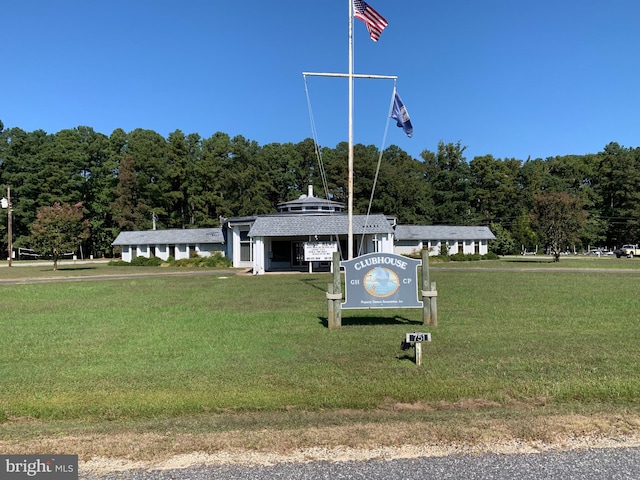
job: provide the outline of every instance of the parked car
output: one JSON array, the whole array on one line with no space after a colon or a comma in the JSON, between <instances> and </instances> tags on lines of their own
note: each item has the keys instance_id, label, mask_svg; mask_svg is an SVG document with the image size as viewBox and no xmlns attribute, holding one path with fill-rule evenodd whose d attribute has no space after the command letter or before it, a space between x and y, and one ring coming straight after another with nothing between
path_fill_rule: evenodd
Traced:
<instances>
[{"instance_id":1,"label":"parked car","mask_svg":"<svg viewBox=\"0 0 640 480\"><path fill-rule=\"evenodd\" d=\"M605 247L606 248L597 248L588 250L585 254L587 255L606 256L610 255L614 255L614 252Z\"/></svg>"},{"instance_id":2,"label":"parked car","mask_svg":"<svg viewBox=\"0 0 640 480\"><path fill-rule=\"evenodd\" d=\"M615 254L617 258L624 256L628 258L632 258L635 256L640 256L640 247L636 244L625 244L621 248L614 250L614 254Z\"/></svg>"}]
</instances>

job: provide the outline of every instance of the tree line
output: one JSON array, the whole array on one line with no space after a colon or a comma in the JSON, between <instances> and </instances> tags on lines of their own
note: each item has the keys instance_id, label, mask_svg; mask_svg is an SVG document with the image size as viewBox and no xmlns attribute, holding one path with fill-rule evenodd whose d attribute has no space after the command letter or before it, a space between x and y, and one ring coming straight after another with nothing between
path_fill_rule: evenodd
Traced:
<instances>
[{"instance_id":1,"label":"tree line","mask_svg":"<svg viewBox=\"0 0 640 480\"><path fill-rule=\"evenodd\" d=\"M309 184L322 193L325 182L332 201L348 202L347 144L317 148L311 138L298 143L273 143L262 145L242 137L218 132L207 138L177 130L165 137L151 130L136 129L128 133L118 128L108 136L83 126L50 134L40 130L27 132L17 127L5 129L0 121L0 186L11 189L14 247L30 247L32 227L40 209L58 204L80 205L90 233L82 245L84 255L111 256L111 243L120 231L173 228L218 227L225 218L276 212L278 203L293 200L306 193ZM494 158L491 154L467 159L462 143L439 143L436 151L423 150L418 160L394 145L382 151L379 178L375 178L380 152L375 146L354 146L354 213L367 213L372 187L377 182L370 210L396 216L401 224L489 225L498 237L492 248L499 254L515 253L551 243L543 220L553 205L566 204L562 215L580 214L580 218L560 220L572 234L561 239L561 248L584 248L596 245L614 246L640 241L640 150L610 143L597 153L532 159ZM0 235L7 250L7 221L0 221Z\"/></svg>"}]
</instances>

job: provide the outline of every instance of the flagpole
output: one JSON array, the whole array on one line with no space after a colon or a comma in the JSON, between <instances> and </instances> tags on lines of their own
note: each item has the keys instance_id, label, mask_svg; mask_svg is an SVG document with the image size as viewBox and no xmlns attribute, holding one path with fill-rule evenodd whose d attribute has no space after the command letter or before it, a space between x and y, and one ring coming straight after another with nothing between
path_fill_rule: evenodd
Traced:
<instances>
[{"instance_id":1,"label":"flagpole","mask_svg":"<svg viewBox=\"0 0 640 480\"><path fill-rule=\"evenodd\" d=\"M349 89L349 107L348 158L348 259L352 260L354 251L353 244L353 121L354 99L354 76L353 72L354 68L353 37L353 20L354 16L353 11L353 0L348 0L349 6L349 71L348 75Z\"/></svg>"},{"instance_id":2,"label":"flagpole","mask_svg":"<svg viewBox=\"0 0 640 480\"><path fill-rule=\"evenodd\" d=\"M354 31L353 23L354 18L361 19L366 23L371 39L377 41L388 22L377 12L363 1L357 0L347 0L349 5L349 30L348 34L349 40L349 67L347 75L339 74L316 74L307 72L302 75L341 76L347 76L349 85L349 105L348 112L349 116L348 127L348 256L349 261L353 258L354 249L353 230L353 207L354 201L353 197L354 153L353 117L354 107L354 78L391 78L396 79L398 77L370 75L358 75L354 74ZM354 5L356 1L358 2L358 6Z\"/></svg>"}]
</instances>

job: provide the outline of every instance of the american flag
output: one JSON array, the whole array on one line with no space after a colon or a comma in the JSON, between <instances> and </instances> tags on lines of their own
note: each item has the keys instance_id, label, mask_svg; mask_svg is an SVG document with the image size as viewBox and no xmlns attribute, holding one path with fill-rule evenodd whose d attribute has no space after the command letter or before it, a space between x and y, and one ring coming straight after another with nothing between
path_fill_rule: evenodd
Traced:
<instances>
[{"instance_id":1,"label":"american flag","mask_svg":"<svg viewBox=\"0 0 640 480\"><path fill-rule=\"evenodd\" d=\"M355 18L362 20L365 24L373 41L378 41L383 30L388 24L387 20L383 17L374 9L362 0L354 0Z\"/></svg>"}]
</instances>

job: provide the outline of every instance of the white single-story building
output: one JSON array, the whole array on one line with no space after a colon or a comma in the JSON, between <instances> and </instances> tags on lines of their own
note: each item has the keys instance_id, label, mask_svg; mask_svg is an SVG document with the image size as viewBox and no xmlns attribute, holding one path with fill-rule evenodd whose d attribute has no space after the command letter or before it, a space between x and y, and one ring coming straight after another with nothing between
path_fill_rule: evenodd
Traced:
<instances>
[{"instance_id":1,"label":"white single-story building","mask_svg":"<svg viewBox=\"0 0 640 480\"><path fill-rule=\"evenodd\" d=\"M342 257L346 258L349 231L348 216L342 203L315 197L311 187L307 195L303 195L298 199L280 204L276 214L228 219L225 223L229 249L228 256L232 259L234 267L252 268L255 275L270 271L330 271L331 261L305 261L305 248L314 243L333 244L338 251L343 252ZM375 214L373 215L352 215L352 225L354 256L375 252L393 253L393 225L385 215Z\"/></svg>"},{"instance_id":2,"label":"white single-story building","mask_svg":"<svg viewBox=\"0 0 640 480\"><path fill-rule=\"evenodd\" d=\"M330 271L331 264L326 251L333 249L341 252L343 260L347 258L349 222L342 203L315 197L310 187L308 195L302 195L299 199L278 205L278 213L225 219L221 228L179 229L121 232L112 245L122 247L122 260L129 262L138 256L181 259L196 256L208 256L215 252L219 252L231 259L233 267L251 269L255 275L273 271ZM445 245L448 253L483 254L488 253L488 241L495 238L488 227L452 226L427 226L395 225L395 219L382 214L352 215L353 257L378 252L405 255L417 254L423 249L428 249L431 256L441 252L441 245ZM308 255L316 246L323 251L318 257Z\"/></svg>"},{"instance_id":3,"label":"white single-story building","mask_svg":"<svg viewBox=\"0 0 640 480\"><path fill-rule=\"evenodd\" d=\"M259 274L268 271L299 270L306 271L330 271L331 260L310 262L305 259L305 247L316 242L335 244L336 250L343 252L342 257L347 258L348 232L348 214L336 213L331 215L286 215L260 216L256 218L248 233L252 243L252 266L254 273ZM384 215L354 215L352 224L354 252L353 256L375 252L393 253L393 228ZM234 264L237 256L233 254Z\"/></svg>"},{"instance_id":4,"label":"white single-story building","mask_svg":"<svg viewBox=\"0 0 640 480\"><path fill-rule=\"evenodd\" d=\"M447 254L452 255L457 253L468 254L477 254L484 255L488 253L488 241L496 238L487 226L457 226L435 225L430 226L398 225L395 228L395 253L402 255L418 254L423 248L428 250L430 256L438 255L444 247Z\"/></svg>"},{"instance_id":5,"label":"white single-story building","mask_svg":"<svg viewBox=\"0 0 640 480\"><path fill-rule=\"evenodd\" d=\"M124 231L119 234L111 245L122 247L122 261L130 262L137 257L156 257L166 260L170 257L177 259L187 259L195 255L205 257L218 252L226 256L226 247L222 228L200 228L198 229L180 229L133 231Z\"/></svg>"}]
</instances>

